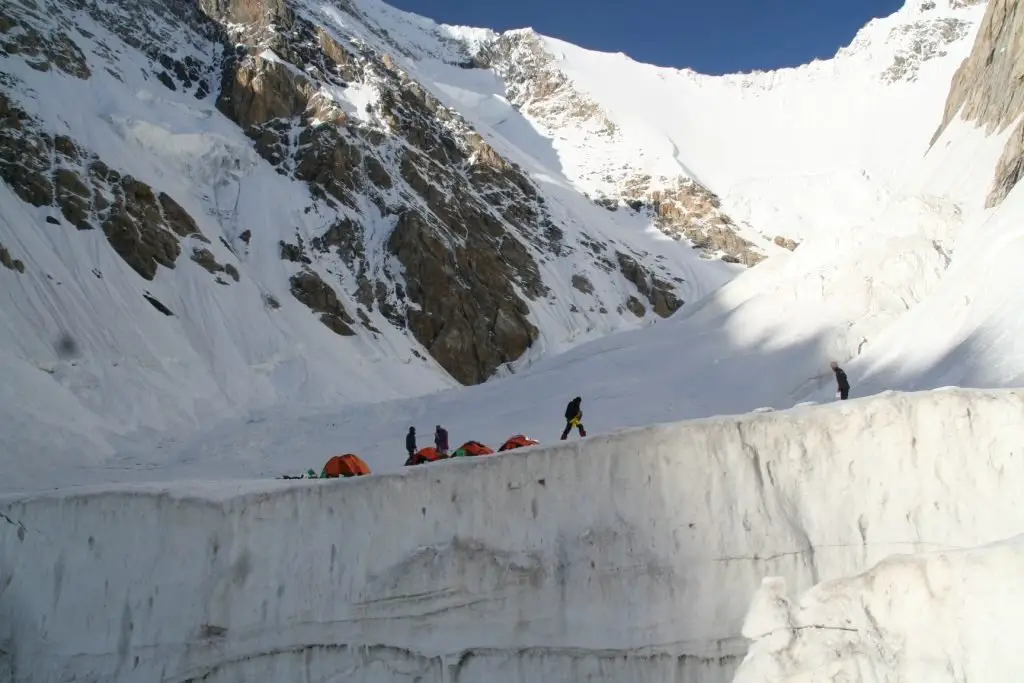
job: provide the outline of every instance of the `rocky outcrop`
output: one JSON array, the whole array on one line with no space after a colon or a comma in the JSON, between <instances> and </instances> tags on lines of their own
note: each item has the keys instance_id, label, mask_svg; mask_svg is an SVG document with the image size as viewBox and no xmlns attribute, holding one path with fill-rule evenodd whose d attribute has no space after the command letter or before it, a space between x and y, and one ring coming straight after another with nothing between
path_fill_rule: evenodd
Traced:
<instances>
[{"instance_id":1,"label":"rocky outcrop","mask_svg":"<svg viewBox=\"0 0 1024 683\"><path fill-rule=\"evenodd\" d=\"M473 59L472 67L491 69L504 79L507 100L534 120L552 131L569 127L587 132L591 144L621 143L621 132L605 111L591 98L578 90L562 71L537 34L530 30L517 30L501 34L479 49ZM609 188L594 199L598 204L614 212L622 201L639 211L649 206L658 228L675 239L687 239L699 250L709 255L721 254L730 260L752 266L764 258L754 245L738 236L715 195L695 181L684 176L654 179L650 175L635 171L626 164L614 170L610 169L599 178L587 177Z\"/></svg>"},{"instance_id":2,"label":"rocky outcrop","mask_svg":"<svg viewBox=\"0 0 1024 683\"><path fill-rule=\"evenodd\" d=\"M598 104L577 90L567 76L556 67L550 54L543 45L538 35L530 29L506 32L482 48L474 57L474 67L493 69L506 82L506 96L508 101L532 117L558 125L570 120L574 125L587 127L599 135L610 137L615 135L617 128Z\"/></svg>"},{"instance_id":3,"label":"rocky outcrop","mask_svg":"<svg viewBox=\"0 0 1024 683\"><path fill-rule=\"evenodd\" d=\"M311 197L303 218L292 225L271 226L281 258L291 262L290 292L339 335L380 334L381 319L409 332L452 376L464 383L483 382L502 366L520 359L540 333L531 321L531 302L553 303L555 295L544 283L540 264L588 245L568 242L531 177L499 152L465 120L402 70L396 55L422 56L419 45L405 48L352 3L340 0L334 8L364 26L344 36L325 26L312 8L285 0L203 0L168 3L154 1L90 3L84 0L14 0L0 8L0 51L18 55L36 69L59 69L84 80L103 70L115 79L128 80L127 68L139 68L148 84L137 96L164 99L160 88L210 101L246 133L254 150L283 176L308 185ZM55 208L46 223L84 231L102 230L113 248L142 278L155 279L160 267L174 268L183 254L224 286L241 279L239 269L214 252L193 219L175 199L110 165L69 137L51 134L1 95L5 90L31 101L32 93L0 74L0 176L26 203ZM459 42L436 34L444 59L470 69L488 59L508 73L513 100L540 116L569 120L608 140L619 134L616 126L555 67L535 34L519 31L488 47L490 52L462 62ZM625 267L614 256L623 247L605 242L593 253L594 262L637 296L606 302L609 290L577 275L571 285L591 298L590 311L627 307L638 315L668 315L682 304L669 285L640 264L640 255ZM230 210L219 204L208 211L222 225L226 249L246 259L252 244L266 245L252 225L227 227ZM216 174L245 175L227 162ZM192 199L205 203L213 193L205 186ZM104 30L92 34L86 15ZM280 305L266 294L267 308Z\"/></svg>"},{"instance_id":4,"label":"rocky outcrop","mask_svg":"<svg viewBox=\"0 0 1024 683\"><path fill-rule=\"evenodd\" d=\"M794 251L797 247L798 243L792 239L780 235L778 235L773 238L773 243L777 246L784 248L790 251Z\"/></svg>"},{"instance_id":5,"label":"rocky outcrop","mask_svg":"<svg viewBox=\"0 0 1024 683\"><path fill-rule=\"evenodd\" d=\"M227 285L229 282L218 275L222 273L230 277L237 283L240 279L240 274L236 267L231 264L222 264L217 261L213 253L207 249L201 248L194 248L192 254L191 259L196 263L215 276L215 281L219 284Z\"/></svg>"},{"instance_id":6,"label":"rocky outcrop","mask_svg":"<svg viewBox=\"0 0 1024 683\"><path fill-rule=\"evenodd\" d=\"M682 306L684 302L674 294L672 285L660 279L647 271L632 257L621 252L616 252L616 256L619 267L624 277L635 285L640 294L644 296L651 304L656 314L662 317L668 317ZM639 317L643 317L646 312L637 300L632 306L629 301L626 306Z\"/></svg>"},{"instance_id":7,"label":"rocky outcrop","mask_svg":"<svg viewBox=\"0 0 1024 683\"><path fill-rule=\"evenodd\" d=\"M532 181L517 166L502 158L461 116L446 107L396 67L393 60L367 49L357 55L302 16L274 11L275 30L238 32L243 41L218 102L219 108L239 124L253 140L256 150L282 173L308 184L314 198L341 215L307 246L281 241L281 257L307 266L322 258L336 258L356 275L355 300L367 310L377 309L385 318L407 329L453 377L466 384L484 381L501 365L518 359L538 336L524 297L535 299L547 294L533 250L518 236L534 236L535 242L555 252L561 240ZM373 116L358 120L343 113L325 93L330 89L372 85L380 97L371 106ZM388 219L395 225L383 248L392 265L371 273L361 223ZM305 284L295 297L312 307L313 298ZM355 313L368 329L373 329L362 307ZM313 310L328 315L321 300ZM335 317L351 325L352 319L335 312Z\"/></svg>"},{"instance_id":8,"label":"rocky outcrop","mask_svg":"<svg viewBox=\"0 0 1024 683\"><path fill-rule=\"evenodd\" d=\"M960 67L954 76L941 125L933 137L933 144L957 114L964 119L985 127L987 133L1002 132L1024 113L1024 6L1017 0L990 0L971 54ZM994 181L986 202L987 207L996 206L1006 197L1024 175L1024 118L1011 135L996 169Z\"/></svg>"},{"instance_id":9,"label":"rocky outcrop","mask_svg":"<svg viewBox=\"0 0 1024 683\"><path fill-rule=\"evenodd\" d=\"M423 215L410 209L401 214L388 241L389 249L403 265L409 298L421 306L407 310L410 329L438 362L458 381L468 384L483 382L498 366L518 359L537 338L539 331L528 319L529 309L516 293L512 283L502 275L507 268L500 248L475 249L454 239L446 243ZM483 221L476 227L494 230L497 225ZM468 231L461 236L466 237L476 230Z\"/></svg>"},{"instance_id":10,"label":"rocky outcrop","mask_svg":"<svg viewBox=\"0 0 1024 683\"><path fill-rule=\"evenodd\" d=\"M354 336L355 332L350 327L354 321L341 304L335 291L314 271L306 269L290 277L290 290L293 296L308 307L314 312L320 314L320 321L331 330L342 336Z\"/></svg>"},{"instance_id":11,"label":"rocky outcrop","mask_svg":"<svg viewBox=\"0 0 1024 683\"><path fill-rule=\"evenodd\" d=\"M924 63L947 54L945 47L965 37L971 28L971 23L961 19L948 17L928 19L901 25L893 29L889 39L901 45L893 59L893 63L882 73L882 81L890 83L916 81L921 67Z\"/></svg>"},{"instance_id":12,"label":"rocky outcrop","mask_svg":"<svg viewBox=\"0 0 1024 683\"><path fill-rule=\"evenodd\" d=\"M79 79L88 79L91 75L85 56L63 30L46 24L47 7L41 7L31 0L11 0L0 6L0 55L20 55L28 66L39 71L48 71L55 68Z\"/></svg>"},{"instance_id":13,"label":"rocky outcrop","mask_svg":"<svg viewBox=\"0 0 1024 683\"><path fill-rule=\"evenodd\" d=\"M25 272L25 264L20 260L13 257L7 248L0 244L0 265L6 268L14 271L20 274Z\"/></svg>"},{"instance_id":14,"label":"rocky outcrop","mask_svg":"<svg viewBox=\"0 0 1024 683\"><path fill-rule=\"evenodd\" d=\"M642 174L623 186L621 196L628 206L636 211L648 211L661 231L677 240L686 239L697 249L709 256L720 255L724 260L749 266L755 265L765 258L764 254L751 242L739 236L732 220L723 212L719 197L703 186L689 178L678 178L672 183L658 182L658 189L652 189L653 182L650 176Z\"/></svg>"},{"instance_id":15,"label":"rocky outcrop","mask_svg":"<svg viewBox=\"0 0 1024 683\"><path fill-rule=\"evenodd\" d=\"M173 268L180 253L179 238L194 237L205 241L194 220L173 198L128 175L122 175L66 136L53 136L42 131L38 123L23 110L13 105L4 93L0 94L0 176L22 200L35 206L56 206L69 223L81 231L101 227L115 251L143 278L152 281L159 266Z\"/></svg>"}]
</instances>

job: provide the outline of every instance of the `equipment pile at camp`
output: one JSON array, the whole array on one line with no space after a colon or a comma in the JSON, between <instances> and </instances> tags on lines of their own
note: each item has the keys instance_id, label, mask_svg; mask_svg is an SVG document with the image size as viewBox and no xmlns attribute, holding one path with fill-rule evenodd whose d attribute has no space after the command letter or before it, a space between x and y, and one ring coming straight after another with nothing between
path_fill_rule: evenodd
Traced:
<instances>
[{"instance_id":1,"label":"equipment pile at camp","mask_svg":"<svg viewBox=\"0 0 1024 683\"><path fill-rule=\"evenodd\" d=\"M315 479L362 476L371 474L371 470L364 460L354 454L343 454L330 457L318 476L311 468L303 475L296 476L282 475L281 479ZM477 441L467 441L449 455L444 454L434 447L428 447L418 450L405 464L411 466L452 458L490 455L496 453L493 449ZM501 452L539 444L538 441L521 434L517 434L507 439L497 451Z\"/></svg>"}]
</instances>

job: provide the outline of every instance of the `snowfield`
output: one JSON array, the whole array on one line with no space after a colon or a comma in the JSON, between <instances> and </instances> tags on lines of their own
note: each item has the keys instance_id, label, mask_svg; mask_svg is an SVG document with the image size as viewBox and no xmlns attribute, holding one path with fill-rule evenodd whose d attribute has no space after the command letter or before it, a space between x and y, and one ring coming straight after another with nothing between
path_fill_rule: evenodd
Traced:
<instances>
[{"instance_id":1,"label":"snowfield","mask_svg":"<svg viewBox=\"0 0 1024 683\"><path fill-rule=\"evenodd\" d=\"M541 446L468 462L446 462L360 480L113 486L0 500L0 641L6 666L18 681L467 681L578 680L728 681L747 651L742 632L747 608L764 576L781 577L791 591L865 570L893 554L953 551L1016 536L1024 522L1019 482L1024 398L1016 392L953 389L911 394L888 393L839 405L645 427L555 447ZM891 651L902 642L905 631L929 617L966 618L971 629L1005 628L1004 612L986 612L984 606L999 587L1020 591L1020 580L1007 571L967 565L989 552L886 561L865 578L823 584L782 625L772 614L785 606L761 594L743 633L758 639L743 670L744 681L777 680L748 674L757 667L780 661L795 671L786 653L817 653L824 635L801 630L801 624L835 624L849 630L830 636L842 641L845 658L876 642ZM954 641L938 638L905 651L894 661L924 667L933 655L967 673L979 665ZM994 642L992 665L1009 674L1020 655ZM886 606L872 626L859 585ZM974 594L956 578L999 581ZM927 576L932 603L910 568ZM788 652L778 630L794 632Z\"/></svg>"}]
</instances>

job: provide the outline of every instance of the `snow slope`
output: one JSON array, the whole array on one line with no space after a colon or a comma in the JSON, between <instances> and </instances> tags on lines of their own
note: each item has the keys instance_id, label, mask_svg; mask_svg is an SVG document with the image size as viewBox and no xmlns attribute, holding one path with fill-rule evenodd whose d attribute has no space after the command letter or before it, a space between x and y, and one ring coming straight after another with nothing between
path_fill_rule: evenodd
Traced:
<instances>
[{"instance_id":1,"label":"snow slope","mask_svg":"<svg viewBox=\"0 0 1024 683\"><path fill-rule=\"evenodd\" d=\"M110 249L100 231L79 231L45 222L56 210L29 206L0 185L0 242L28 267L23 275L0 267L0 366L5 377L18 378L4 386L0 438L7 472L17 470L30 480L69 461L92 467L121 449L123 435L144 443L153 433L182 434L214 426L218 421L286 405L338 409L352 404L413 396L458 386L405 330L396 329L377 309L368 320L379 332L340 339L291 296L287 279L297 268L280 257L279 242L299 236L308 243L340 214L311 212L309 187L285 178L257 154L243 132L215 108L213 98L198 100L188 92L168 90L151 76L148 59L90 17L61 6L72 14L79 32L69 34L86 56L93 77L80 81L56 69L36 70L17 54L0 55L0 70L20 84L12 90L18 104L39 119L47 133L70 135L114 168L174 197L194 217L217 261L237 266L243 277L228 286L212 285L209 273L183 255L175 270L161 268L153 282L144 282ZM641 320L618 304L636 289L580 248L540 267L552 297L531 304L531 317L542 335L520 365L616 330L651 324L654 313ZM604 212L566 184L541 187L570 245L581 237L620 244L667 278L676 278L682 298L693 301L733 277L738 267L704 260L662 235L638 214ZM344 36L364 36L376 50L387 47L377 28L322 5L324 26ZM386 259L383 248L394 217L361 223L370 240L371 270L380 269ZM316 265L339 279L338 296L349 311L355 310L356 279L341 261ZM335 93L346 111L362 114L379 93L354 87ZM167 32L179 58L189 54L205 65L217 52L212 42L197 50L174 31ZM147 291L176 314L166 318L141 297ZM586 275L594 287L591 295L570 286L573 275ZM57 341L69 333L77 346L74 354L63 354ZM120 74L109 73L102 55L117 54ZM253 241L242 246L239 236L248 229Z\"/></svg>"},{"instance_id":2,"label":"snow slope","mask_svg":"<svg viewBox=\"0 0 1024 683\"><path fill-rule=\"evenodd\" d=\"M16 681L58 681L73 676L108 681L360 680L505 681L561 679L727 681L746 649L740 631L747 606L763 575L782 576L793 591L864 569L892 554L968 547L1017 535L1024 520L1017 482L1024 473L1020 452L1023 399L1017 392L954 389L914 394L891 393L844 404L648 427L552 448L533 448L469 462L451 462L352 481L183 483L116 487L1 499L0 516L0 659Z\"/></svg>"},{"instance_id":3,"label":"snow slope","mask_svg":"<svg viewBox=\"0 0 1024 683\"><path fill-rule=\"evenodd\" d=\"M875 681L924 681L943 683L970 680L1014 680L1024 665L1017 632L1008 626L1018 620L1024 593L1024 536L1017 535L1011 539L975 548L893 556L855 577L823 582L803 595L795 606L787 597L783 579L765 579L744 625L744 633L755 642L733 681L739 683L778 681L841 681L856 683Z\"/></svg>"},{"instance_id":4,"label":"snow slope","mask_svg":"<svg viewBox=\"0 0 1024 683\"><path fill-rule=\"evenodd\" d=\"M632 173L671 178L684 172L720 195L729 214L758 232L801 240L815 235L843 233L875 217L923 155L940 120L952 73L969 53L985 4L968 7L949 2L923 3L912 1L891 16L871 21L834 58L791 69L719 77L637 63L621 53L598 53L553 38L541 37L558 70L565 74L579 91L597 103L621 132L609 140L553 121L547 124L558 135L554 145L567 174L588 190L614 194L625 163Z\"/></svg>"}]
</instances>

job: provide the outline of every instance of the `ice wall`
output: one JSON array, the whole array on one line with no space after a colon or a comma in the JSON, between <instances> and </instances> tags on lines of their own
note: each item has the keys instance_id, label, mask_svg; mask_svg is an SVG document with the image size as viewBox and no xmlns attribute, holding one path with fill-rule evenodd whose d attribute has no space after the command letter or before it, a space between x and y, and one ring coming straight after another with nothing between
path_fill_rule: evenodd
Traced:
<instances>
[{"instance_id":1,"label":"ice wall","mask_svg":"<svg viewBox=\"0 0 1024 683\"><path fill-rule=\"evenodd\" d=\"M846 683L902 682L959 683L966 681L1015 681L1024 669L1024 656L1017 628L1024 605L1024 535L1004 542L967 550L892 557L859 576L822 583L807 593L796 606L786 597L784 581L766 578L745 625L743 632L756 641L735 677L735 683L766 683L778 681L842 681Z\"/></svg>"},{"instance_id":2,"label":"ice wall","mask_svg":"<svg viewBox=\"0 0 1024 683\"><path fill-rule=\"evenodd\" d=\"M1024 400L1014 391L951 390L885 395L830 405L663 425L472 461L450 462L354 481L199 483L80 491L0 501L0 651L14 681L192 682L279 681L567 681L728 681L748 648L740 630L751 599L765 576L781 576L794 591L858 572L895 553L969 546L1009 537L1024 528L1019 484L1024 473Z\"/></svg>"}]
</instances>

